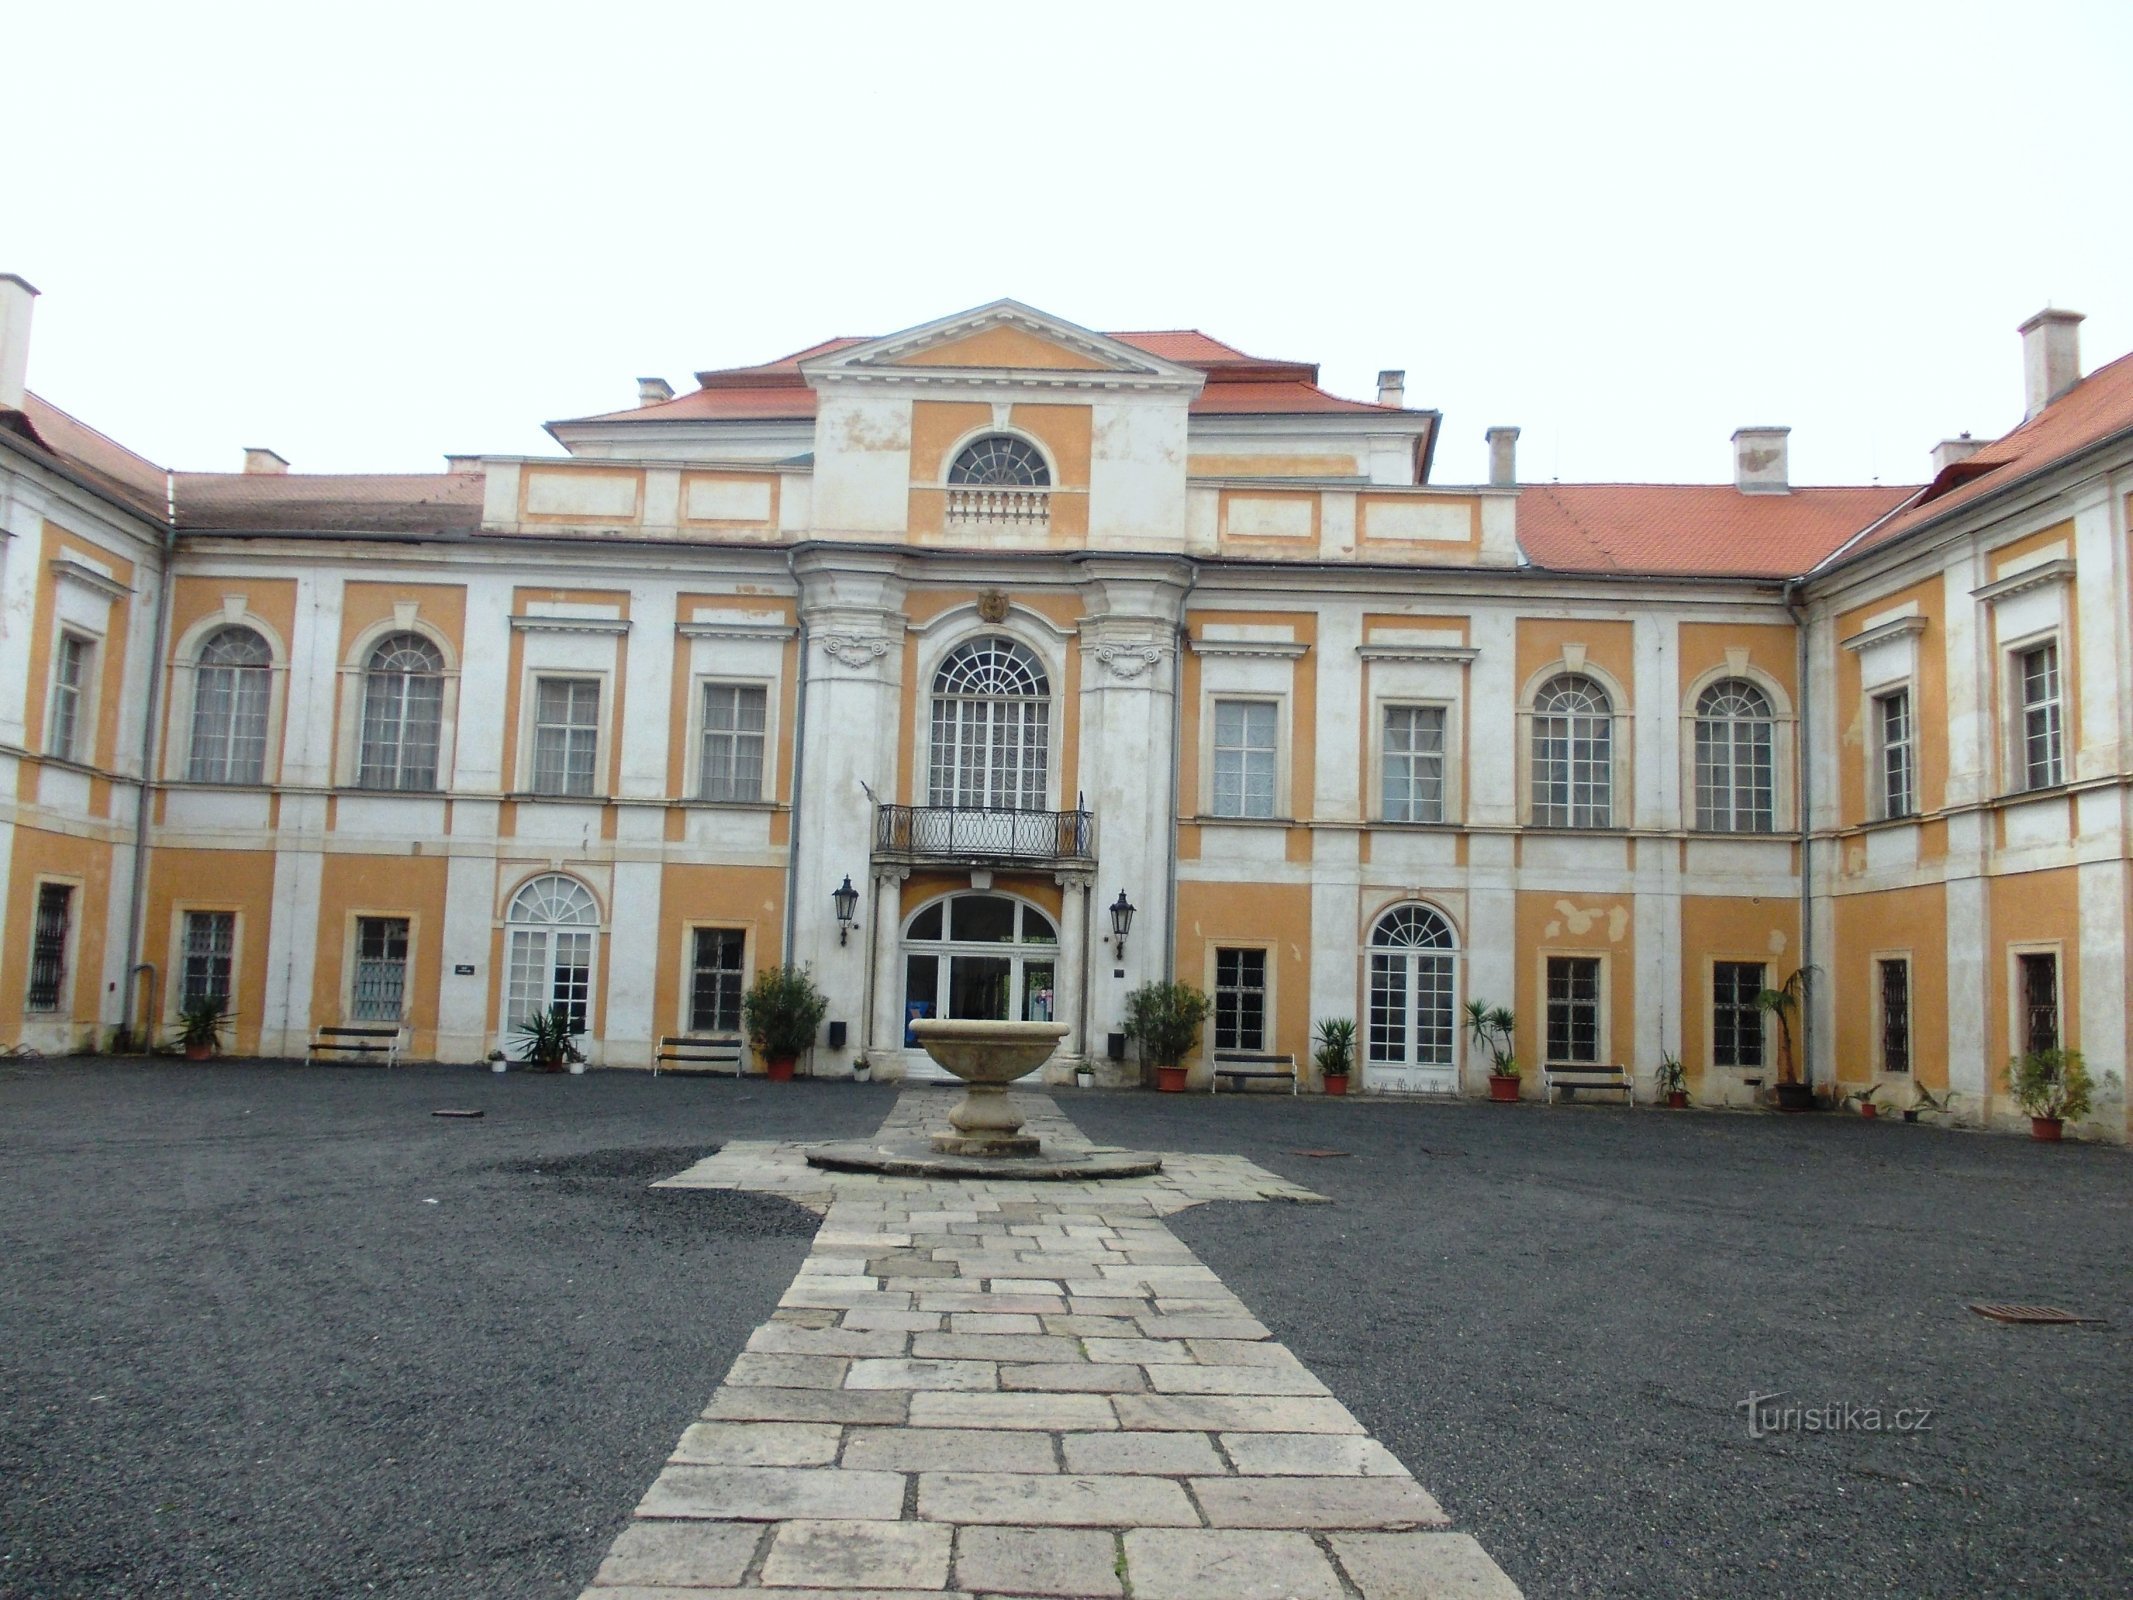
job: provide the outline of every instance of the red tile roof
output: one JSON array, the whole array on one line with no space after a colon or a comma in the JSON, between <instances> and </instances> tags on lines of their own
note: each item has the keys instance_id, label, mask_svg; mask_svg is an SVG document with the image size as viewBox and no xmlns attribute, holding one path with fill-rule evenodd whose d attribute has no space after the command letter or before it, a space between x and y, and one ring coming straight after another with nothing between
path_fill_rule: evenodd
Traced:
<instances>
[{"instance_id":1,"label":"red tile roof","mask_svg":"<svg viewBox=\"0 0 2133 1600\"><path fill-rule=\"evenodd\" d=\"M483 472L434 474L237 474L179 473L176 491L179 528L186 531L436 532L479 528L483 498Z\"/></svg>"},{"instance_id":2,"label":"red tile roof","mask_svg":"<svg viewBox=\"0 0 2133 1600\"><path fill-rule=\"evenodd\" d=\"M1917 493L1915 487L1851 487L1799 488L1785 494L1745 494L1727 485L1596 484L1534 484L1521 486L1517 509L1517 538L1534 565L1559 571L1662 575L1785 578L1804 574L1861 531Z\"/></svg>"},{"instance_id":3,"label":"red tile roof","mask_svg":"<svg viewBox=\"0 0 2133 1600\"><path fill-rule=\"evenodd\" d=\"M26 395L21 415L29 423L33 438L90 482L136 510L160 522L166 515L167 479L165 469L32 393Z\"/></svg>"}]
</instances>

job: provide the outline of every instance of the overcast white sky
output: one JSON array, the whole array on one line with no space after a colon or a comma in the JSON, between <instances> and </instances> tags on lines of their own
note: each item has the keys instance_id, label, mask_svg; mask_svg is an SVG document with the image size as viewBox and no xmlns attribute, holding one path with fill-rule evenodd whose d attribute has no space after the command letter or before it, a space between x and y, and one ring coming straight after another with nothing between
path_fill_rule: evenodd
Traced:
<instances>
[{"instance_id":1,"label":"overcast white sky","mask_svg":"<svg viewBox=\"0 0 2133 1600\"><path fill-rule=\"evenodd\" d=\"M1736 425L1790 423L1795 482L1915 481L1939 437L2003 432L2021 419L2018 322L2047 303L2081 309L2088 368L2133 348L2133 212L2125 90L2133 60L2133 4L1384 5L902 4L17 7L7 25L8 174L0 182L0 264L40 287L30 386L147 455L182 468L235 468L242 445L277 447L303 470L434 470L443 452L551 452L540 422L632 404L635 377L762 361L833 334L882 334L1007 294L1099 330L1197 326L1258 354L1321 361L1329 388L1369 397L1379 367L1405 367L1409 402L1445 413L1436 481L1484 477L1486 425L1520 423L1525 478L1724 480Z\"/></svg>"}]
</instances>

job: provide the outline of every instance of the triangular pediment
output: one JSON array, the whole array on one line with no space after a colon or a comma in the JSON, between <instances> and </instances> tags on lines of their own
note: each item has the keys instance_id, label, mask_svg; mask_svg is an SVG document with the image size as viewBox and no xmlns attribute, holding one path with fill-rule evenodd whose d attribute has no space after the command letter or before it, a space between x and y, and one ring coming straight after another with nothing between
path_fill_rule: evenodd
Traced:
<instances>
[{"instance_id":1,"label":"triangular pediment","mask_svg":"<svg viewBox=\"0 0 2133 1600\"><path fill-rule=\"evenodd\" d=\"M976 372L1016 372L1068 379L1109 377L1158 383L1184 382L1197 390L1203 375L1012 300L1003 300L802 363L802 373L810 377L865 373L921 375Z\"/></svg>"}]
</instances>

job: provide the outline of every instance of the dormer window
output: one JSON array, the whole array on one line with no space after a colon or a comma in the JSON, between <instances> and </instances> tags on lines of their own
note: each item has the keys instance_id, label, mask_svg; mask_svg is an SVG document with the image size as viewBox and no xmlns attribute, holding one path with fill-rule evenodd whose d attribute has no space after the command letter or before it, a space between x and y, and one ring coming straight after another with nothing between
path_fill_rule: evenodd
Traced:
<instances>
[{"instance_id":1,"label":"dormer window","mask_svg":"<svg viewBox=\"0 0 2133 1600\"><path fill-rule=\"evenodd\" d=\"M970 443L956 457L947 476L951 486L1041 489L1050 486L1049 468L1041 453L1025 440L1005 435L989 435Z\"/></svg>"}]
</instances>

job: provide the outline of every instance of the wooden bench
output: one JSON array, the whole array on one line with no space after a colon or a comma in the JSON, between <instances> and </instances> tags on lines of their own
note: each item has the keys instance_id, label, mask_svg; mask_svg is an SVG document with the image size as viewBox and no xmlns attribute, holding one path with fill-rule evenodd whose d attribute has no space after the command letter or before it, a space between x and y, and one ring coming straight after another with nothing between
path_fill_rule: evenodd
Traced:
<instances>
[{"instance_id":1,"label":"wooden bench","mask_svg":"<svg viewBox=\"0 0 2133 1600\"><path fill-rule=\"evenodd\" d=\"M351 1056L382 1054L388 1067L396 1065L401 1046L402 1024L376 1023L320 1027L309 1043L307 1061L323 1053Z\"/></svg>"},{"instance_id":2,"label":"wooden bench","mask_svg":"<svg viewBox=\"0 0 2133 1600\"><path fill-rule=\"evenodd\" d=\"M653 1075L657 1075L664 1063L669 1071L730 1071L737 1078L743 1074L746 1044L738 1037L663 1036L653 1061Z\"/></svg>"},{"instance_id":3,"label":"wooden bench","mask_svg":"<svg viewBox=\"0 0 2133 1600\"><path fill-rule=\"evenodd\" d=\"M1625 1104L1635 1106L1633 1077L1627 1067L1617 1064L1581 1064L1543 1065L1544 1103L1553 1104L1558 1091L1571 1099L1579 1089L1607 1090L1622 1093Z\"/></svg>"},{"instance_id":4,"label":"wooden bench","mask_svg":"<svg viewBox=\"0 0 2133 1600\"><path fill-rule=\"evenodd\" d=\"M1210 1095L1214 1094L1223 1078L1231 1079L1233 1088L1244 1081L1254 1079L1287 1080L1293 1095L1299 1093L1297 1064L1293 1055L1258 1052L1216 1050L1211 1057Z\"/></svg>"}]
</instances>

